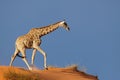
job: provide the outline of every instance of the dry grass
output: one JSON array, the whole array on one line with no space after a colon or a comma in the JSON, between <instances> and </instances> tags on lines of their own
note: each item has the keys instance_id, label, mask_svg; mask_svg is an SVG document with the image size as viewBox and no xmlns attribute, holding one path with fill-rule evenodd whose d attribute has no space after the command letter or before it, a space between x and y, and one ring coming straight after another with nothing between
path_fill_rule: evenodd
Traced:
<instances>
[{"instance_id":1,"label":"dry grass","mask_svg":"<svg viewBox=\"0 0 120 80\"><path fill-rule=\"evenodd\" d=\"M78 65L74 64L70 65L69 65L64 68L76 69L78 68Z\"/></svg>"},{"instance_id":2,"label":"dry grass","mask_svg":"<svg viewBox=\"0 0 120 80\"><path fill-rule=\"evenodd\" d=\"M69 65L62 68L61 67L51 66L49 64L48 69L49 70L55 71L68 72L73 72L78 71L78 65L75 65L71 64L73 65Z\"/></svg>"},{"instance_id":3,"label":"dry grass","mask_svg":"<svg viewBox=\"0 0 120 80\"><path fill-rule=\"evenodd\" d=\"M78 65L74 64L70 65L65 66L65 68L78 68ZM48 65L48 68L60 68L58 66Z\"/></svg>"},{"instance_id":4,"label":"dry grass","mask_svg":"<svg viewBox=\"0 0 120 80\"><path fill-rule=\"evenodd\" d=\"M86 73L87 72L87 68L84 66L79 66L76 64L71 64L73 65L69 65L64 68L69 69L76 71L80 71Z\"/></svg>"},{"instance_id":5,"label":"dry grass","mask_svg":"<svg viewBox=\"0 0 120 80\"><path fill-rule=\"evenodd\" d=\"M38 74L29 72L29 74L19 73L14 71L14 70L10 70L4 74L4 76L6 79L7 80L40 80L40 78Z\"/></svg>"}]
</instances>

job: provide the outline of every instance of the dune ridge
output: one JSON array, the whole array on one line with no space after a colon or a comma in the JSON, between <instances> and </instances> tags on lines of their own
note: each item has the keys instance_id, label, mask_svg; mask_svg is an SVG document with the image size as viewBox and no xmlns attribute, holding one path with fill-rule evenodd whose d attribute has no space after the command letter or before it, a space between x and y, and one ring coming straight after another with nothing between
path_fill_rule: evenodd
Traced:
<instances>
[{"instance_id":1,"label":"dune ridge","mask_svg":"<svg viewBox=\"0 0 120 80\"><path fill-rule=\"evenodd\" d=\"M44 70L36 69L32 70L32 71L24 69L24 68L17 67L1 66L0 67L0 80L14 80L12 79L16 80L22 80L24 79L19 79L21 78L20 75L23 77L27 78L25 79L24 80L29 80L27 79L32 80L68 80L66 79L71 80L98 80L97 76L96 76L89 74L86 73L78 70L77 67L67 67L63 68L59 67L48 67L48 70ZM13 74L14 74L13 76L11 77L12 73ZM14 78L12 78L13 77L16 77ZM16 79L15 78L18 78Z\"/></svg>"}]
</instances>

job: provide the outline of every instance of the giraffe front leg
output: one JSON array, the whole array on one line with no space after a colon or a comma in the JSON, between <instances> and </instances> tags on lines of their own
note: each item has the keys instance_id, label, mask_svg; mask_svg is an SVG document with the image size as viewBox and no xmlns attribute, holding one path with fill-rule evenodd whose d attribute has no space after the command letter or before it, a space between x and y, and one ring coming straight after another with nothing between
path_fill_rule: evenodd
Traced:
<instances>
[{"instance_id":1,"label":"giraffe front leg","mask_svg":"<svg viewBox=\"0 0 120 80\"><path fill-rule=\"evenodd\" d=\"M33 50L31 61L32 66L34 64L34 60L36 53L36 51L38 50L34 49Z\"/></svg>"},{"instance_id":2,"label":"giraffe front leg","mask_svg":"<svg viewBox=\"0 0 120 80\"><path fill-rule=\"evenodd\" d=\"M26 63L26 64L29 70L33 70L32 69L29 65L28 62L25 57L21 59Z\"/></svg>"},{"instance_id":3,"label":"giraffe front leg","mask_svg":"<svg viewBox=\"0 0 120 80\"><path fill-rule=\"evenodd\" d=\"M36 48L44 57L44 67L47 71L48 68L47 67L46 59L47 55L46 54L40 47L36 47Z\"/></svg>"},{"instance_id":4,"label":"giraffe front leg","mask_svg":"<svg viewBox=\"0 0 120 80\"><path fill-rule=\"evenodd\" d=\"M28 63L27 58L26 60L26 56L25 49L23 49L22 48L21 53L23 57L22 60L23 60L29 69L29 70L33 70L32 69Z\"/></svg>"}]
</instances>

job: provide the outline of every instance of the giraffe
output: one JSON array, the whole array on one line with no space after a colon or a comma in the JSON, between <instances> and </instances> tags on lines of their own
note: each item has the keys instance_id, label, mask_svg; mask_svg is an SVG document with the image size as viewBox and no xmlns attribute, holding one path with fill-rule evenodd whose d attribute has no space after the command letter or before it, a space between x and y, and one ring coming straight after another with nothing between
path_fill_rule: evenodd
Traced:
<instances>
[{"instance_id":1,"label":"giraffe","mask_svg":"<svg viewBox=\"0 0 120 80\"><path fill-rule=\"evenodd\" d=\"M57 22L53 24L46 26L35 28L30 29L30 30L27 34L20 36L16 39L15 46L15 51L11 58L10 64L8 65L12 66L13 61L15 60L16 56L21 57L23 61L24 61L27 66L29 70L32 70L32 68L28 63L27 59L26 58L26 49L33 49L31 60L31 64L33 65L34 64L34 60L36 53L36 51L39 51L44 57L44 68L47 69L49 68L47 68L46 59L46 54L42 49L40 46L41 42L41 37L48 34L49 33L59 28L60 27L61 27L65 28L68 32L70 29L65 21L60 21L58 22ZM21 55L18 54L21 53Z\"/></svg>"}]
</instances>

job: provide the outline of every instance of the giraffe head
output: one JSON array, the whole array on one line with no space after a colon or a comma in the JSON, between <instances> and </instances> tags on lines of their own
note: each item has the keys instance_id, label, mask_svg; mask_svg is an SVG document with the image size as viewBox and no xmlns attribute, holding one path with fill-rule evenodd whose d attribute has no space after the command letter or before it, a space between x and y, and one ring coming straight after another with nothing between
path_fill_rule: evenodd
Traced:
<instances>
[{"instance_id":1,"label":"giraffe head","mask_svg":"<svg viewBox=\"0 0 120 80\"><path fill-rule=\"evenodd\" d=\"M59 27L60 26L64 28L68 31L70 30L70 29L65 21L60 21Z\"/></svg>"}]
</instances>

